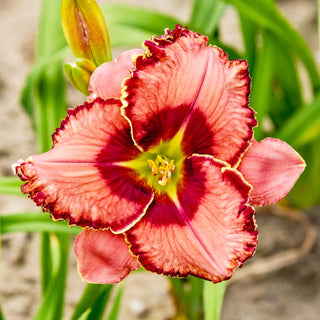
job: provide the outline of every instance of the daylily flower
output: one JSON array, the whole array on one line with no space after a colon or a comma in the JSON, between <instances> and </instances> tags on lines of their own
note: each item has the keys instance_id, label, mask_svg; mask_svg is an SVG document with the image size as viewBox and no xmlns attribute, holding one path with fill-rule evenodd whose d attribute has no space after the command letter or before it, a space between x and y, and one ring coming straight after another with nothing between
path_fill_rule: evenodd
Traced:
<instances>
[{"instance_id":1,"label":"daylily flower","mask_svg":"<svg viewBox=\"0 0 320 320\"><path fill-rule=\"evenodd\" d=\"M166 30L165 34L144 43L147 52L135 51L124 52L117 61L102 64L92 75L89 88L91 95L85 104L69 111L67 117L53 135L53 148L46 153L30 157L27 161L19 160L13 167L15 172L25 183L21 189L56 220L68 219L70 224L85 228L74 243L79 270L85 281L101 283L116 283L141 266L149 271L180 277L192 275L215 282L230 278L235 268L240 266L255 252L257 237L253 205L264 205L276 202L288 193L304 169L304 160L285 142L270 138L257 143L253 137L253 128L256 124L254 112L248 105L250 82L247 63L241 60L229 61L225 52L217 47L207 46L208 38L178 25L173 31Z\"/></svg>"}]
</instances>

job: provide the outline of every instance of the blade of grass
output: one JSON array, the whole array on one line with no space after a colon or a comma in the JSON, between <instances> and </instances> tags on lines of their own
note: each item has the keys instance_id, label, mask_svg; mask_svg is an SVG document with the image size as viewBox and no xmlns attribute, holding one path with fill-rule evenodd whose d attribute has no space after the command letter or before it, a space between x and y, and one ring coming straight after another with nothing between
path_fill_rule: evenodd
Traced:
<instances>
[{"instance_id":1,"label":"blade of grass","mask_svg":"<svg viewBox=\"0 0 320 320\"><path fill-rule=\"evenodd\" d=\"M219 320L220 318L221 311L225 292L227 286L226 281L214 284L210 282L206 281L208 282L204 282L203 292L204 314L204 319L207 320Z\"/></svg>"}]
</instances>

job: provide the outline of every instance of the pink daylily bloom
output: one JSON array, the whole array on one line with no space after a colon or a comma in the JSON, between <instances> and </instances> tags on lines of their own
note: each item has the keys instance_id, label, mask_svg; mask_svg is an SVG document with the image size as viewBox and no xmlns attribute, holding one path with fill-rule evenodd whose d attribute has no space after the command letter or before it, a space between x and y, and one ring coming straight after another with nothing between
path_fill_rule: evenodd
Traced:
<instances>
[{"instance_id":1,"label":"pink daylily bloom","mask_svg":"<svg viewBox=\"0 0 320 320\"><path fill-rule=\"evenodd\" d=\"M253 205L264 205L276 202L287 194L304 169L304 160L283 141L269 138L257 143L253 137L253 128L256 124L253 111L248 105L250 86L247 63L241 60L229 61L227 56L219 47L207 46L208 38L177 25L173 31L167 30L164 35L145 42L146 52L126 52L115 62L106 63L97 68L91 78L89 102L72 110L53 136L53 148L46 153L18 161L13 167L15 172L25 183L22 190L55 219L67 219L69 222L85 228L76 240L75 249L80 273L87 282L114 283L120 281L139 266L153 272L182 277L190 275L217 282L230 278L235 268L240 266L255 252L257 237Z\"/></svg>"}]
</instances>

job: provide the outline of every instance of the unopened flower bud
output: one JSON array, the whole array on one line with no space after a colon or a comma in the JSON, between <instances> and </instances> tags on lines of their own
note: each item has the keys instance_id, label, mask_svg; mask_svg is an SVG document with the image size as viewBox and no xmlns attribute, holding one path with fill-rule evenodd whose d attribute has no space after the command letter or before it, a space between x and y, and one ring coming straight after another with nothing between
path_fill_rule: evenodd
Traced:
<instances>
[{"instance_id":1,"label":"unopened flower bud","mask_svg":"<svg viewBox=\"0 0 320 320\"><path fill-rule=\"evenodd\" d=\"M72 51L77 58L84 58L90 60L97 66L105 62L112 60L110 41L107 26L103 14L95 0L62 0L61 11L63 31L66 39Z\"/></svg>"},{"instance_id":2,"label":"unopened flower bud","mask_svg":"<svg viewBox=\"0 0 320 320\"><path fill-rule=\"evenodd\" d=\"M73 63L69 63L65 64L65 72L68 79L73 86L78 90L84 94L88 96L89 94L88 88L90 79L92 73L95 69L96 67L94 63L87 59L81 58L76 58L75 62Z\"/></svg>"}]
</instances>

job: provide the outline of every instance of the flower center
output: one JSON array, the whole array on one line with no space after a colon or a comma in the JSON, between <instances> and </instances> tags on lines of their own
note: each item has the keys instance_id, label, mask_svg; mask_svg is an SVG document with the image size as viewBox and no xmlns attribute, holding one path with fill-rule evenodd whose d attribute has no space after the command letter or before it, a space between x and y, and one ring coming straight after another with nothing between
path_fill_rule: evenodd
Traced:
<instances>
[{"instance_id":1,"label":"flower center","mask_svg":"<svg viewBox=\"0 0 320 320\"><path fill-rule=\"evenodd\" d=\"M158 155L157 156L155 160L155 161L149 159L147 160L153 176L157 176L158 182L161 186L165 186L171 179L171 173L174 172L175 168L175 164L173 159L171 159L171 160L164 156Z\"/></svg>"},{"instance_id":2,"label":"flower center","mask_svg":"<svg viewBox=\"0 0 320 320\"><path fill-rule=\"evenodd\" d=\"M120 164L123 166L133 169L137 175L137 178L145 184L150 187L158 194L166 193L171 196L174 196L177 192L178 185L181 181L182 175L182 168L185 157L185 155L182 149L182 142L183 132L181 129L171 140L163 141L147 150L140 153L136 158Z\"/></svg>"}]
</instances>

